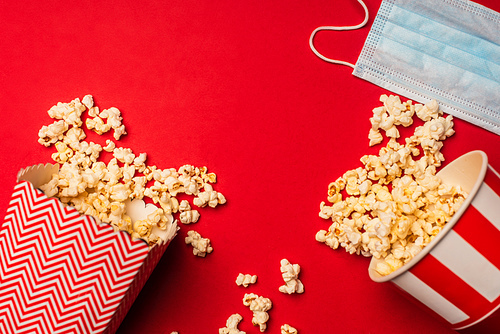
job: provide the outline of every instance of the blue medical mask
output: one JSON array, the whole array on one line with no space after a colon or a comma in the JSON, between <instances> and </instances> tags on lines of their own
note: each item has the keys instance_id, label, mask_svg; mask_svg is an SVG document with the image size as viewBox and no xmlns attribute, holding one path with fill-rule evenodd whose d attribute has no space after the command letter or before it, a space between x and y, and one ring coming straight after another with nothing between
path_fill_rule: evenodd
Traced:
<instances>
[{"instance_id":1,"label":"blue medical mask","mask_svg":"<svg viewBox=\"0 0 500 334\"><path fill-rule=\"evenodd\" d=\"M353 75L366 80L393 92L422 103L435 99L439 102L441 109L447 113L475 124L500 135L500 13L468 0L383 0L360 55L355 65L345 62L326 58L314 48L313 39L316 32L322 30L346 30L360 28L368 21L368 10L362 1L358 0L365 10L365 20L357 26L341 27L319 27L311 34L310 43L311 48L320 58L333 63L354 67Z\"/></svg>"}]
</instances>

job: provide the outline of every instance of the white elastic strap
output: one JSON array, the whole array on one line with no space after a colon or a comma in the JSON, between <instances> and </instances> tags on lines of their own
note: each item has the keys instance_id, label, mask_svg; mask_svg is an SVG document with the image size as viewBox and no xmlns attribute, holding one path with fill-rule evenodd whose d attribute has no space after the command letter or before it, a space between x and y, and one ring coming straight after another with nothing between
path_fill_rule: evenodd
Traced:
<instances>
[{"instance_id":1,"label":"white elastic strap","mask_svg":"<svg viewBox=\"0 0 500 334\"><path fill-rule=\"evenodd\" d=\"M345 30L353 30L358 29L366 25L368 20L369 16L368 10L365 4L362 0L356 0L361 4L364 9L365 13L365 17L363 21L359 24L354 26L322 26L315 29L311 34L309 40L309 45L311 49L319 58L323 60L334 64L338 64L348 66L354 68L355 65L345 61L337 60L328 58L319 53L315 47L313 42L315 34L319 31L326 30L340 31Z\"/></svg>"}]
</instances>

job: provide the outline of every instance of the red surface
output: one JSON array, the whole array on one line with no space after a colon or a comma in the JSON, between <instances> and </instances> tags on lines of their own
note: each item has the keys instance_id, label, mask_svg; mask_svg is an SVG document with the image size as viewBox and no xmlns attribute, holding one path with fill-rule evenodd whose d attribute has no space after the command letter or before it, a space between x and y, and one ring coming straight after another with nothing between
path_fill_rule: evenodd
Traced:
<instances>
[{"instance_id":1,"label":"red surface","mask_svg":"<svg viewBox=\"0 0 500 334\"><path fill-rule=\"evenodd\" d=\"M0 197L0 217L4 216L18 169L32 164L50 162L52 150L37 144L38 129L52 121L45 112L55 103L92 93L101 108L115 106L121 110L128 133L119 144L149 154L149 162L161 168L178 167L184 164L205 165L219 176L216 188L226 196L228 203L214 210L202 210L200 222L192 226L182 226L178 237L173 241L119 329L117 333L215 333L232 313L240 313L244 319L239 328L249 333L259 333L251 323L251 312L242 303L243 294L253 292L271 298L274 304L266 332L277 333L282 324L289 323L303 333L447 333L451 331L398 293L391 285L372 283L367 274L369 259L350 255L341 250L334 251L313 239L317 231L328 227L328 223L318 217L319 204L326 199L327 185L349 169L360 166L359 158L365 154L378 152L378 147L368 148L369 117L381 94L389 92L353 76L350 68L328 64L317 58L309 49L308 38L313 29L321 25L352 25L361 22L364 14L359 4L352 0L326 1L237 2L233 1L204 2L187 0L140 4L136 1L102 2L92 1L3 1L0 12L0 88L0 128L2 167ZM486 151L493 167L500 171L500 137L455 118L456 134L445 142L444 154L448 162L470 150L479 149ZM366 0L371 15L367 27L353 32L319 32L316 39L316 47L326 55L355 62L380 4L380 0ZM278 263L283 257L301 265L305 294L285 295L277 291L282 282ZM205 259L194 257L182 239L191 227L212 240L215 251ZM258 283L250 288L237 287L234 281L239 272L258 274ZM484 4L500 12L500 3L493 0L480 0Z\"/></svg>"}]
</instances>

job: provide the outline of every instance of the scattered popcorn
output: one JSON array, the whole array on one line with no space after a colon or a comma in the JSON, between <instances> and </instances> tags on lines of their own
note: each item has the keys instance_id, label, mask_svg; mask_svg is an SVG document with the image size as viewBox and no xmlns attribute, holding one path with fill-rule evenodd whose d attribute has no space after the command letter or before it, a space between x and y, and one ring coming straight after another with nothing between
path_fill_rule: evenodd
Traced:
<instances>
[{"instance_id":1,"label":"scattered popcorn","mask_svg":"<svg viewBox=\"0 0 500 334\"><path fill-rule=\"evenodd\" d=\"M436 170L445 159L441 151L445 139L454 134L452 116L443 117L438 105L434 100L425 105L413 104L412 101L401 102L400 97L383 95L379 99L384 105L373 109L373 116L370 120L372 126L369 133L370 146L380 143L383 139L380 129L384 131L389 140L386 147L381 148L378 155L364 155L360 160L364 166L349 171L328 186L328 201L331 205L321 202L319 216L332 222L328 230L319 230L315 236L316 240L336 249L340 246L350 253L376 257L385 260L378 263L376 270L383 275L387 275L408 262L435 237L460 206L467 195L460 187L444 184L436 175ZM425 123L421 126L416 127L413 135L405 139L405 145L396 142L400 135L397 126L402 125L406 127L412 125L414 113ZM344 199L343 193L348 194Z\"/></svg>"},{"instance_id":2,"label":"scattered popcorn","mask_svg":"<svg viewBox=\"0 0 500 334\"><path fill-rule=\"evenodd\" d=\"M265 331L267 327L267 321L269 320L269 316L268 312L272 307L272 303L270 299L252 293L248 294L245 294L243 300L243 305L248 306L253 313L252 324L259 327L261 332Z\"/></svg>"},{"instance_id":3,"label":"scattered popcorn","mask_svg":"<svg viewBox=\"0 0 500 334\"><path fill-rule=\"evenodd\" d=\"M219 334L246 334L246 332L242 331L241 331L237 328L239 323L243 319L241 315L237 313L232 315L227 319L226 323L226 327L222 328L219 329Z\"/></svg>"},{"instance_id":4,"label":"scattered popcorn","mask_svg":"<svg viewBox=\"0 0 500 334\"><path fill-rule=\"evenodd\" d=\"M126 133L121 112L115 107L99 111L91 95L86 95L81 101L77 98L69 103L58 103L48 111L49 116L57 120L53 123L40 129L38 142L47 147L55 144L56 151L51 158L61 165L58 174L53 175L50 181L40 187L48 197L57 197L65 204L74 206L80 213L90 215L100 222L108 223L116 230L126 231L134 238L139 238L145 241L151 246L165 241L158 235L168 236L164 232L172 227L177 228L173 215L179 212L179 202L175 196L182 193L195 196L202 194L203 206L213 206L225 203L224 195L214 190L211 183L215 183L216 177L214 173L208 173L206 167L199 168L186 164L177 170L173 168L162 170L156 167L146 165L147 153L134 154L130 148L117 147L114 141L107 139L105 145L85 141L86 135L83 129L82 115L86 110L88 115L86 122L87 128L101 134L113 129L115 141ZM133 222L127 214L125 202L134 199L142 199L146 196L161 207L145 219ZM197 222L200 216L198 210L185 210L183 206L178 218L185 224ZM193 241L200 247L199 254L213 251L207 238ZM113 158L106 164L99 160L102 150L113 153ZM148 182L154 179L154 184L149 186Z\"/></svg>"},{"instance_id":5,"label":"scattered popcorn","mask_svg":"<svg viewBox=\"0 0 500 334\"><path fill-rule=\"evenodd\" d=\"M189 245L189 244L192 245L193 249L193 254L197 256L204 257L207 255L205 254L211 253L213 250L210 239L206 238L202 238L200 234L193 230L191 230L187 232L187 236L188 235L185 239L185 243Z\"/></svg>"},{"instance_id":6,"label":"scattered popcorn","mask_svg":"<svg viewBox=\"0 0 500 334\"><path fill-rule=\"evenodd\" d=\"M281 265L280 269L282 273L283 280L285 281L285 285L279 287L280 292L289 294L296 293L304 293L304 287L302 283L298 278L300 271L300 267L297 263L292 265L287 259L282 259L280 263Z\"/></svg>"},{"instance_id":7,"label":"scattered popcorn","mask_svg":"<svg viewBox=\"0 0 500 334\"><path fill-rule=\"evenodd\" d=\"M242 286L247 287L251 284L255 284L257 280L257 275L244 274L240 273L237 278L236 280L236 284L239 286L244 285Z\"/></svg>"},{"instance_id":8,"label":"scattered popcorn","mask_svg":"<svg viewBox=\"0 0 500 334\"><path fill-rule=\"evenodd\" d=\"M298 333L297 329L287 324L281 326L281 334L298 334Z\"/></svg>"}]
</instances>

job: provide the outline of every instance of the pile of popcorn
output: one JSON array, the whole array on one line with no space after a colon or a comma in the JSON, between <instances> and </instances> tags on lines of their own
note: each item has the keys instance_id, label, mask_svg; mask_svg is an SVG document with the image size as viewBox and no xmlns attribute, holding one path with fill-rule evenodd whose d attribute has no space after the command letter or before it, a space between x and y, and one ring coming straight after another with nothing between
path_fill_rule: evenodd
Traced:
<instances>
[{"instance_id":1,"label":"pile of popcorn","mask_svg":"<svg viewBox=\"0 0 500 334\"><path fill-rule=\"evenodd\" d=\"M458 209L467 195L459 186L444 184L436 174L436 168L441 166L444 159L441 149L446 138L454 134L452 116L443 117L437 102L434 100L424 105L411 103L413 101L402 102L398 96L381 95L380 100L384 105L374 109L369 136L371 146L381 143L383 139L382 130L389 139L387 145L379 150L379 155L365 155L360 159L363 166L346 172L328 186L328 198L329 205L324 202L320 204L320 218L333 221L328 230L320 230L316 235L316 240L336 249L340 246L348 252L381 259L375 269L382 275L387 275L407 263L435 237ZM413 135L405 139L405 145L401 144L396 140L401 136L397 127L401 125L407 127L413 124L414 114L426 123L415 128Z\"/></svg>"},{"instance_id":2,"label":"pile of popcorn","mask_svg":"<svg viewBox=\"0 0 500 334\"><path fill-rule=\"evenodd\" d=\"M118 147L113 140L107 139L104 146L97 143L85 141L86 134L82 126L100 135L112 131L114 140L118 141L126 132L120 110L114 107L100 111L95 105L91 95L87 95L81 100L77 98L68 103L57 103L47 112L55 122L40 129L38 142L47 147L54 145L57 151L52 155L52 159L61 165L59 172L53 175L50 181L40 187L48 197L58 197L63 203L74 206L80 213L93 216L99 221L110 224L114 229L128 232L132 238L145 240L150 246L165 242L173 235L164 233L177 227L173 214L179 213L179 220L185 224L196 223L199 217L199 211L193 210L187 200L178 201L176 196L182 193L194 196L193 204L199 207L215 207L226 202L225 196L214 190L212 184L216 182L216 175L208 172L206 167L197 168L191 165L185 165L178 168L160 169L155 166L146 165L147 153L137 155L129 148ZM126 205L128 201L147 197L159 208L144 219L133 222L126 212ZM113 156L107 164L99 159L102 151L110 152ZM82 116L87 111L87 117L83 123Z\"/></svg>"}]
</instances>

